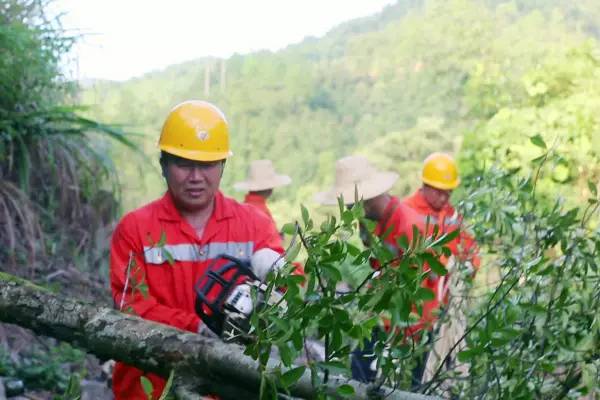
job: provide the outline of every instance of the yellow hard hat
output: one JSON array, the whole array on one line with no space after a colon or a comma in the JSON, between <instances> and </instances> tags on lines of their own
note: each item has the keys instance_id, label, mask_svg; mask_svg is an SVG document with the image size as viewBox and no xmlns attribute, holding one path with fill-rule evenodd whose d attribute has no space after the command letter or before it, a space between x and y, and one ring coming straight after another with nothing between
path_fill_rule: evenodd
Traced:
<instances>
[{"instance_id":1,"label":"yellow hard hat","mask_svg":"<svg viewBox=\"0 0 600 400\"><path fill-rule=\"evenodd\" d=\"M211 161L222 160L232 155L230 150L228 124L223 113L215 106L207 102L198 100L190 100L177 105L171 110L164 123L158 145L162 151L187 159L199 161Z\"/></svg>"},{"instance_id":2,"label":"yellow hard hat","mask_svg":"<svg viewBox=\"0 0 600 400\"><path fill-rule=\"evenodd\" d=\"M457 166L452 157L444 153L435 152L427 157L424 162L422 174L422 181L426 184L435 188L445 190L451 190L456 188L460 183Z\"/></svg>"}]
</instances>

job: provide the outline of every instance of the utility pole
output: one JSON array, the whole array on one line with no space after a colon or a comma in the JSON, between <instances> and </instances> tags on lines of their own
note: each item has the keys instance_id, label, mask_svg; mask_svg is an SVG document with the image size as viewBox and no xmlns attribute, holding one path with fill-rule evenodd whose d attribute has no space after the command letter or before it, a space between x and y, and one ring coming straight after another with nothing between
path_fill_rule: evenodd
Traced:
<instances>
[{"instance_id":1,"label":"utility pole","mask_svg":"<svg viewBox=\"0 0 600 400\"><path fill-rule=\"evenodd\" d=\"M220 65L220 89L222 93L224 93L226 85L226 60L222 58Z\"/></svg>"},{"instance_id":2,"label":"utility pole","mask_svg":"<svg viewBox=\"0 0 600 400\"><path fill-rule=\"evenodd\" d=\"M205 70L204 89L204 95L207 99L208 98L210 94L210 61L207 61L205 65Z\"/></svg>"}]
</instances>

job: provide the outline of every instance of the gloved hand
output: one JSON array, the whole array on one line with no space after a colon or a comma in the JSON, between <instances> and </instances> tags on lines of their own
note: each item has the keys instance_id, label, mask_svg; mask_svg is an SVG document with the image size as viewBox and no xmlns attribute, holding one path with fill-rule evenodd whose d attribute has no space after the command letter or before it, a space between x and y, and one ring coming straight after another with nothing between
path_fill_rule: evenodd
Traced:
<instances>
[{"instance_id":1,"label":"gloved hand","mask_svg":"<svg viewBox=\"0 0 600 400\"><path fill-rule=\"evenodd\" d=\"M259 279L263 282L270 271L276 271L282 268L285 264L284 256L269 248L264 248L255 252L252 256L250 262L253 271Z\"/></svg>"}]
</instances>

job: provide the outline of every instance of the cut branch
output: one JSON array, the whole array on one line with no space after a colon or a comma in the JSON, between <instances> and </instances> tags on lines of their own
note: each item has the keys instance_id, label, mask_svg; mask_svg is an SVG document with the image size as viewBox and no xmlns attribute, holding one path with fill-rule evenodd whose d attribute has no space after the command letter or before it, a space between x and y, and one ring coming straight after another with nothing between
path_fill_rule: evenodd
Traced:
<instances>
[{"instance_id":1,"label":"cut branch","mask_svg":"<svg viewBox=\"0 0 600 400\"><path fill-rule=\"evenodd\" d=\"M110 309L63 297L24 280L0 272L0 321L15 324L32 330L36 333L72 343L103 359L116 359L146 371L156 373L166 378L173 369L177 380L175 387L184 392L190 387L201 392L219 394L223 399L240 398L256 398L259 392L261 378L257 362L244 355L242 347L180 330L166 325L155 323ZM388 390L375 394L369 386L339 377L333 377L322 388L328 393L335 396L337 387L342 384L351 384L356 392L350 399L385 398L392 400L425 400L433 397L405 392ZM319 392L313 386L308 372L295 384L289 388L289 394L294 397L310 399L316 398Z\"/></svg>"}]
</instances>

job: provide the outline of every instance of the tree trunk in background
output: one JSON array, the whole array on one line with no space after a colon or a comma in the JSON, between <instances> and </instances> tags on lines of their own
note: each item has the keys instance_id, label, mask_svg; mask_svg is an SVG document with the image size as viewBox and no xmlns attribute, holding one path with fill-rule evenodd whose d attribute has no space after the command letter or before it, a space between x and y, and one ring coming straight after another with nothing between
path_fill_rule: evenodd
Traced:
<instances>
[{"instance_id":1,"label":"tree trunk in background","mask_svg":"<svg viewBox=\"0 0 600 400\"><path fill-rule=\"evenodd\" d=\"M7 274L0 273L0 321L11 323L31 329L36 333L72 343L103 359L113 359L125 362L141 369L167 377L171 370L175 371L175 392L181 398L193 398L197 396L184 393L218 393L223 399L258 398L260 375L257 362L244 355L241 347L145 320L110 309L62 297L34 284ZM291 396L310 399L316 397L316 391L312 386L310 377L307 372L290 390ZM337 386L347 382L354 386L356 394L347 398L359 399L374 398L368 396L368 386L355 382L332 378L327 385L327 392L334 394ZM407 400L432 399L432 397L397 391L392 393L388 391L386 399Z\"/></svg>"}]
</instances>

